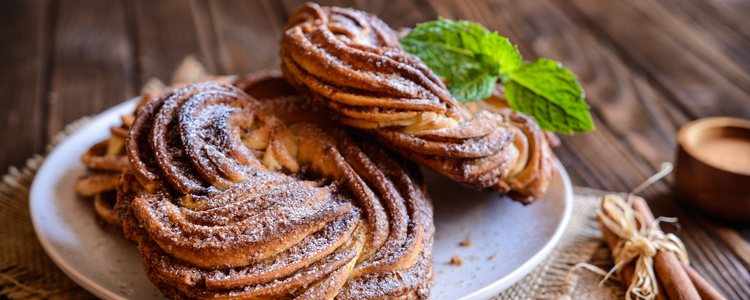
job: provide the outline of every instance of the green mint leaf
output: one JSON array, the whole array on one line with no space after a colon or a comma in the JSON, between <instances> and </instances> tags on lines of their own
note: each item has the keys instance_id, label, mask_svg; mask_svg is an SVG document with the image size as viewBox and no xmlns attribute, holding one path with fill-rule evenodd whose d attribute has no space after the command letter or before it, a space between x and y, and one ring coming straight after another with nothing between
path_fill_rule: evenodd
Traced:
<instances>
[{"instance_id":1,"label":"green mint leaf","mask_svg":"<svg viewBox=\"0 0 750 300\"><path fill-rule=\"evenodd\" d=\"M467 80L461 81L453 81L449 88L452 95L458 100L462 102L473 101L484 99L492 95L497 81L497 76L484 74L478 74L471 77Z\"/></svg>"},{"instance_id":2,"label":"green mint leaf","mask_svg":"<svg viewBox=\"0 0 750 300\"><path fill-rule=\"evenodd\" d=\"M500 74L506 75L516 68L520 66L522 62L522 59L519 50L506 38L501 36L495 32L487 35L482 39L481 46L481 52L484 59L485 63L496 63Z\"/></svg>"},{"instance_id":3,"label":"green mint leaf","mask_svg":"<svg viewBox=\"0 0 750 300\"><path fill-rule=\"evenodd\" d=\"M462 102L482 100L490 96L494 89L496 81L500 78L505 87L505 95L512 109L532 116L543 129L566 134L594 130L594 125L589 112L589 107L584 100L584 91L572 73L557 62L545 59L541 59L531 63L524 63L518 49L508 39L488 30L480 25L472 22L441 19L420 24L400 40L404 49L420 58L437 74L447 79L450 92L458 100Z\"/></svg>"},{"instance_id":4,"label":"green mint leaf","mask_svg":"<svg viewBox=\"0 0 750 300\"><path fill-rule=\"evenodd\" d=\"M406 40L402 39L402 45L406 51L414 54L419 53L417 56L434 72L439 75L444 77L450 81L467 78L473 73L477 73L477 71L482 69L482 65L474 57L471 53L466 50L452 47L439 43L431 41L413 40Z\"/></svg>"},{"instance_id":5,"label":"green mint leaf","mask_svg":"<svg viewBox=\"0 0 750 300\"><path fill-rule=\"evenodd\" d=\"M496 80L501 75L505 76L505 72L517 68L521 63L521 57L517 49L505 38L494 32L490 31L478 24L466 21L455 21L443 19L419 24L408 34L400 40L401 44L406 51L417 56L431 68L434 72L448 80L451 93L460 101L475 101L483 99L491 94L489 80Z\"/></svg>"},{"instance_id":6,"label":"green mint leaf","mask_svg":"<svg viewBox=\"0 0 750 300\"><path fill-rule=\"evenodd\" d=\"M505 84L505 95L511 107L515 110L532 116L543 129L565 134L594 130L594 125L589 111L589 107L584 100L585 96L582 88L571 71L564 67L558 62L546 59L540 59L532 63L523 64L508 74L508 80Z\"/></svg>"}]
</instances>

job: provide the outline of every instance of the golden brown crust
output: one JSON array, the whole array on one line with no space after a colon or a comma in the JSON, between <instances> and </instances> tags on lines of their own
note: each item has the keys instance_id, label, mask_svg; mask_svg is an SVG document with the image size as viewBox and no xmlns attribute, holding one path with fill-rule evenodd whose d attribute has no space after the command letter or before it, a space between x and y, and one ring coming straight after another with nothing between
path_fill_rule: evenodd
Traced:
<instances>
[{"instance_id":1,"label":"golden brown crust","mask_svg":"<svg viewBox=\"0 0 750 300\"><path fill-rule=\"evenodd\" d=\"M118 184L117 214L122 219L125 236L136 241L149 277L167 296L174 298L240 298L359 299L393 297L426 298L428 294L433 227L431 207L415 167L405 162L393 159L382 149L345 131L310 122L318 118L306 117L300 121L308 105L280 77L269 75L252 75L239 78L234 86L210 82L186 86L163 95L142 108L128 133L127 152L133 170L124 173ZM261 99L256 100L237 87Z\"/></svg>"},{"instance_id":2,"label":"golden brown crust","mask_svg":"<svg viewBox=\"0 0 750 300\"><path fill-rule=\"evenodd\" d=\"M297 89L316 104L327 109L342 123L368 131L396 152L472 188L499 190L524 203L531 203L543 195L554 171L554 157L544 132L530 117L491 105L505 101L488 99L484 105L461 106L450 94L443 83L424 63L401 49L392 30L376 17L360 11L308 3L291 16L281 43L282 70L285 78Z\"/></svg>"},{"instance_id":3,"label":"golden brown crust","mask_svg":"<svg viewBox=\"0 0 750 300\"><path fill-rule=\"evenodd\" d=\"M291 16L281 43L282 67L285 77L295 86L305 85L304 93L318 104L337 112L339 120L346 124L362 128L375 128L398 125L416 130L427 127L454 124L459 117L458 103L452 98L438 77L416 58L400 50L395 33L378 18L360 11L333 7L324 7L308 3Z\"/></svg>"},{"instance_id":4,"label":"golden brown crust","mask_svg":"<svg viewBox=\"0 0 750 300\"><path fill-rule=\"evenodd\" d=\"M153 78L146 83L141 92L140 100L133 114L123 115L121 125L110 127L110 137L92 146L81 156L80 160L87 169L87 174L77 180L75 187L76 192L83 197L92 198L94 211L98 221L107 227L117 228L121 226L113 207L115 200L115 191L118 178L122 172L129 170L130 164L125 153L125 141L128 131L135 119L134 115L150 102L166 91L172 90L190 83L205 81L211 79L221 82L227 83L231 81L231 77L209 77L201 65L193 57L187 57L175 73L173 85L168 87L158 80Z\"/></svg>"}]
</instances>

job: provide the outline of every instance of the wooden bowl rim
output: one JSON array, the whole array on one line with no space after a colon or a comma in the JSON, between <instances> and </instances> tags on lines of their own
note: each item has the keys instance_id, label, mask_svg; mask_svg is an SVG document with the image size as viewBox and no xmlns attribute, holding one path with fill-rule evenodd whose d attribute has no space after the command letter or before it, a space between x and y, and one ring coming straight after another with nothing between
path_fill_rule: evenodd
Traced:
<instances>
[{"instance_id":1,"label":"wooden bowl rim","mask_svg":"<svg viewBox=\"0 0 750 300\"><path fill-rule=\"evenodd\" d=\"M678 141L679 147L683 149L688 155L692 159L717 170L739 176L750 178L750 172L737 172L732 170L728 170L714 164L709 163L701 159L700 156L696 156L694 150L694 146L688 142L688 137L698 132L716 128L735 128L747 131L750 133L750 120L731 117L708 117L706 118L696 119L684 125L678 132Z\"/></svg>"}]
</instances>

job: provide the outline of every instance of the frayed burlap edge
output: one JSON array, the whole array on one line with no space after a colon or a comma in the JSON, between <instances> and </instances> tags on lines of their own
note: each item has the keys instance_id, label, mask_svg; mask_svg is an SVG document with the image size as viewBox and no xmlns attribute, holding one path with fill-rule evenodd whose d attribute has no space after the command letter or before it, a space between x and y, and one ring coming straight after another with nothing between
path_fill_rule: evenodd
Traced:
<instances>
[{"instance_id":1,"label":"frayed burlap edge","mask_svg":"<svg viewBox=\"0 0 750 300\"><path fill-rule=\"evenodd\" d=\"M93 298L93 296L78 286L61 271L48 257L39 243L34 232L30 218L28 196L31 183L37 171L44 159L42 155L34 155L26 161L25 166L20 169L10 166L8 173L3 176L0 185L0 234L3 240L0 244L0 296L16 299L78 299ZM53 148L66 137L77 130L90 121L90 118L82 118L69 125L62 131L54 136L51 142L47 147L47 152Z\"/></svg>"},{"instance_id":2,"label":"frayed burlap edge","mask_svg":"<svg viewBox=\"0 0 750 300\"><path fill-rule=\"evenodd\" d=\"M93 296L78 286L61 271L46 255L36 237L31 223L28 204L28 196L31 183L44 158L41 154L28 159L25 166L20 169L11 167L0 183L0 233L4 239L0 246L0 296L16 299L70 299L93 298ZM600 232L594 216L594 211L599 198L604 192L585 188L575 188L573 216L560 244L549 258L521 281L495 298L499 300L510 299L577 299L578 273L571 271L576 264L589 261L598 247L601 247ZM48 152L68 136L89 122L90 118L86 117L76 121L54 136L46 151Z\"/></svg>"}]
</instances>

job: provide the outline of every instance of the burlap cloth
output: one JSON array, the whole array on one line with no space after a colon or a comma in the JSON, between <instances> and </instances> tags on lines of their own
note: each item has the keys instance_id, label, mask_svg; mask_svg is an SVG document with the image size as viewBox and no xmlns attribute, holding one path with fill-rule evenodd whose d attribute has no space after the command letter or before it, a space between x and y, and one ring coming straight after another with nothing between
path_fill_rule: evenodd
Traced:
<instances>
[{"instance_id":1,"label":"burlap cloth","mask_svg":"<svg viewBox=\"0 0 750 300\"><path fill-rule=\"evenodd\" d=\"M29 187L37 170L45 158L40 155L35 155L27 160L26 165L20 169L11 167L0 183L0 278L0 298L73 298L77 299L94 297L76 284L63 273L47 256L37 240L31 223L28 202ZM600 232L594 216L594 211L602 191L576 187L574 191L574 205L572 218L561 242L551 256L522 280L494 299L608 299L623 298L623 290L618 284L608 283L599 286L600 276L586 271L572 268L578 263L587 262L607 268L611 264L608 253L600 237ZM81 127L88 119L84 118L69 125L55 137L48 147L48 151L68 135Z\"/></svg>"}]
</instances>

